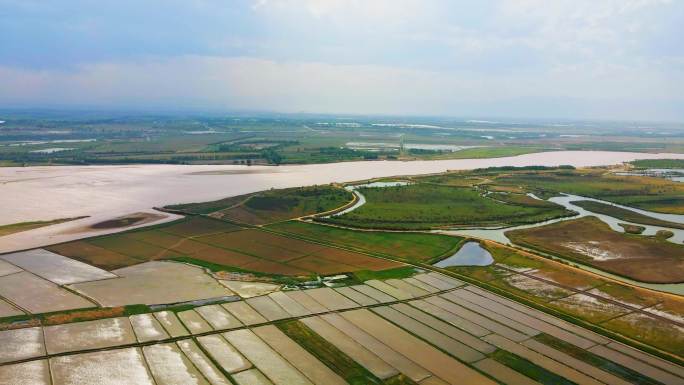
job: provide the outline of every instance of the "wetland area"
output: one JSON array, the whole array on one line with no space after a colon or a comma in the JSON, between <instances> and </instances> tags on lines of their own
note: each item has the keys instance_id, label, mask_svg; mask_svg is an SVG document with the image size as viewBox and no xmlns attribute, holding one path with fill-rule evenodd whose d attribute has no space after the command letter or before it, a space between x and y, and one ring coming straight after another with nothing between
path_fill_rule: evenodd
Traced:
<instances>
[{"instance_id":1,"label":"wetland area","mask_svg":"<svg viewBox=\"0 0 684 385\"><path fill-rule=\"evenodd\" d=\"M0 381L71 384L84 379L113 378L126 366L124 383L267 384L370 384L389 385L488 383L681 383L684 327L684 300L678 294L684 277L682 236L684 184L664 177L620 174L623 164L643 155L627 153L553 153L557 160L535 154L502 159L416 162L378 162L296 166L105 166L3 169L1 190L23 189L37 197L42 189L54 192L54 201L34 200L30 209L18 207L0 244L6 253L0 255L0 342L8 348L0 354ZM47 219L22 215L44 213ZM84 204L74 207L72 199L82 199Z\"/></svg>"}]
</instances>

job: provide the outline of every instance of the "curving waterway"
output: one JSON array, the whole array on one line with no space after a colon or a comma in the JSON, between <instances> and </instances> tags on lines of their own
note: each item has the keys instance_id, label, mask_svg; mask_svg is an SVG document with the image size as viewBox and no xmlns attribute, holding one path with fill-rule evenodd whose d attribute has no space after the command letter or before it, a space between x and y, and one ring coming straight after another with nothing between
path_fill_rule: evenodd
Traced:
<instances>
[{"instance_id":1,"label":"curving waterway","mask_svg":"<svg viewBox=\"0 0 684 385\"><path fill-rule=\"evenodd\" d=\"M89 218L0 237L0 252L37 247L92 235L77 230L95 222L174 203L206 201L269 189L353 181L401 175L412 175L490 167L539 165L546 166L571 165L578 167L612 165L639 159L684 159L684 154L655 154L599 151L559 151L498 158L399 162L395 161L376 161L284 166L187 165L80 166L0 167L0 225L20 222L84 216Z\"/></svg>"},{"instance_id":2,"label":"curving waterway","mask_svg":"<svg viewBox=\"0 0 684 385\"><path fill-rule=\"evenodd\" d=\"M458 229L437 232L490 240L505 244L515 244L504 234L509 230L524 229L542 226L562 221L572 220L587 216L594 216L610 226L612 230L624 233L624 229L617 223L625 223L645 227L644 233L640 234L646 236L653 235L660 230L667 230L675 234L667 240L678 244L684 243L684 230L672 228L639 224L622 220L606 215L592 212L571 203L580 200L588 200L616 206L637 212L644 215L663 220L684 224L684 215L658 213L617 204L597 199L563 193L563 196L553 197L548 200L561 205L567 209L579 213L575 216L559 218L547 221L524 225L502 228ZM653 284L636 281L606 272L602 270L570 260L555 256L554 258L562 259L585 270L601 275L626 282L634 285L661 291L684 295L684 284Z\"/></svg>"}]
</instances>

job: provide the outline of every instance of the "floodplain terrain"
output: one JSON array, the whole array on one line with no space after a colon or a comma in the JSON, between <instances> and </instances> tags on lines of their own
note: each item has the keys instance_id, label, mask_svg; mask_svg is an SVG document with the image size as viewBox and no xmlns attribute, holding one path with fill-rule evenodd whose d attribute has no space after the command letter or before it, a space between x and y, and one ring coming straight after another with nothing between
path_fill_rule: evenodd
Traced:
<instances>
[{"instance_id":1,"label":"floodplain terrain","mask_svg":"<svg viewBox=\"0 0 684 385\"><path fill-rule=\"evenodd\" d=\"M580 268L538 252L517 247L524 244L513 235L514 246L431 232L440 226L525 225L529 228L515 230L534 240L534 248L557 247L557 242L614 242L623 254L616 264L598 265L590 252L576 248L575 260L607 270L630 269L630 273L670 278L678 273L682 246L653 236L623 234L592 217L575 218L562 206L540 198L563 192L510 183L510 178L534 179L531 174L587 180L594 189L615 177L607 170L577 170L567 167L556 169L543 168L482 170L407 178L407 186L359 189L367 203L336 217L337 209L350 207L352 196L347 190L334 186L273 190L204 203L171 206L167 209L188 214L177 221L0 256L0 345L0 383L68 384L99 379L101 383L251 384L380 384L384 385L479 384L678 384L684 382L684 298L643 288ZM491 258L488 264L435 267L436 262L484 249ZM677 186L665 181L660 190L648 190L652 200L665 205L658 194L673 194ZM351 214L370 219L363 225L338 221ZM652 178L628 182L630 194ZM420 226L400 226L412 214ZM382 223L399 224L400 231L383 230ZM548 228L564 233L562 237L545 234ZM435 194L421 201L418 192ZM536 225L549 218L558 222Z\"/></svg>"},{"instance_id":2,"label":"floodplain terrain","mask_svg":"<svg viewBox=\"0 0 684 385\"><path fill-rule=\"evenodd\" d=\"M510 231L505 234L517 244L590 265L643 282L664 283L677 283L684 282L684 245L678 245L653 237L618 233L610 229L605 223L594 217L586 217L579 219L560 222L536 228Z\"/></svg>"}]
</instances>

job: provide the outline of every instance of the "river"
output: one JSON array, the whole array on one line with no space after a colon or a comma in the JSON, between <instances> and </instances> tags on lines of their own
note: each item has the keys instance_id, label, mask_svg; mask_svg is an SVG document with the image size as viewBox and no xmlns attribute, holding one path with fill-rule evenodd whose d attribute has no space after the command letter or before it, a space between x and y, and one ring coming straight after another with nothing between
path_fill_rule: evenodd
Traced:
<instances>
[{"instance_id":1,"label":"river","mask_svg":"<svg viewBox=\"0 0 684 385\"><path fill-rule=\"evenodd\" d=\"M351 181L399 175L411 175L489 167L542 165L547 166L570 165L578 167L612 165L639 159L684 159L684 154L656 154L596 151L558 151L499 158L400 162L396 161L376 161L284 166L184 165L73 166L8 167L0 169L0 225L28 221L84 216L89 218L0 237L0 252L37 247L84 237L95 233L76 231L95 222L174 203L205 201L268 189Z\"/></svg>"}]
</instances>

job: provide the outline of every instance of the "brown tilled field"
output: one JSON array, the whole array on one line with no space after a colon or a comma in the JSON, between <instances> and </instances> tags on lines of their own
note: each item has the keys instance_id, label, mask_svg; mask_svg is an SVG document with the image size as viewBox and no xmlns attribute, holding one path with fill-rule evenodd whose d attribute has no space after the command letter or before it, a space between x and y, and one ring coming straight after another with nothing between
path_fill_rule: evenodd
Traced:
<instances>
[{"instance_id":1,"label":"brown tilled field","mask_svg":"<svg viewBox=\"0 0 684 385\"><path fill-rule=\"evenodd\" d=\"M109 270L133 265L147 261L180 258L184 257L219 265L272 274L293 275L329 274L362 270L381 270L401 266L398 263L279 235L256 229L244 229L228 223L211 219L194 217L170 225L78 241L54 246L48 249L54 252Z\"/></svg>"},{"instance_id":2,"label":"brown tilled field","mask_svg":"<svg viewBox=\"0 0 684 385\"><path fill-rule=\"evenodd\" d=\"M591 265L607 271L643 282L658 283L675 283L684 282L684 246L651 237L615 232L607 225L595 217L585 217L580 219L564 221L534 228L510 231L505 234L515 243Z\"/></svg>"}]
</instances>

